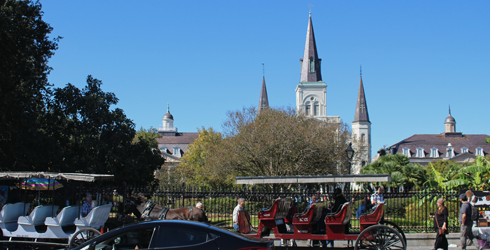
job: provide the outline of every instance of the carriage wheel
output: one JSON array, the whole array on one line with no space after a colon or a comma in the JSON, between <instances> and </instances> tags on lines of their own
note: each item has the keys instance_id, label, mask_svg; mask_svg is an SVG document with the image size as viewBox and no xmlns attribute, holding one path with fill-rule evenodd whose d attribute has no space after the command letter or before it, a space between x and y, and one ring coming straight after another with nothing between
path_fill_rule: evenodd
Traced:
<instances>
[{"instance_id":1,"label":"carriage wheel","mask_svg":"<svg viewBox=\"0 0 490 250\"><path fill-rule=\"evenodd\" d=\"M394 223L390 221L383 220L378 223L382 225L387 225L392 227L396 229L400 234L405 242L406 245L406 238L404 233L403 230Z\"/></svg>"},{"instance_id":2,"label":"carriage wheel","mask_svg":"<svg viewBox=\"0 0 490 250\"><path fill-rule=\"evenodd\" d=\"M85 228L76 232L72 237L69 242L69 249L74 248L102 234L97 230L92 228Z\"/></svg>"},{"instance_id":3,"label":"carriage wheel","mask_svg":"<svg viewBox=\"0 0 490 250\"><path fill-rule=\"evenodd\" d=\"M367 228L361 232L356 241L355 246L355 250L361 250L368 249L376 250L380 249L385 250L406 250L406 244L399 232L395 229L391 227L384 225L374 225Z\"/></svg>"}]
</instances>

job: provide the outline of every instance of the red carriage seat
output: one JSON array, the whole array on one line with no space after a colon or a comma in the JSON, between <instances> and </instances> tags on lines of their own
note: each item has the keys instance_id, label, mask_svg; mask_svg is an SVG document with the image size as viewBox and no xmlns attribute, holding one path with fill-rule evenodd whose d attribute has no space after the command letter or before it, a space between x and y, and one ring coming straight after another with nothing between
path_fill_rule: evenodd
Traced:
<instances>
[{"instance_id":1,"label":"red carriage seat","mask_svg":"<svg viewBox=\"0 0 490 250\"><path fill-rule=\"evenodd\" d=\"M275 234L280 234L276 226L284 223L284 219L287 215L290 208L291 203L291 199L281 198L277 198L273 203L271 207L258 212L259 225L258 232L256 237L268 236L271 230L273 230Z\"/></svg>"},{"instance_id":2,"label":"red carriage seat","mask_svg":"<svg viewBox=\"0 0 490 250\"><path fill-rule=\"evenodd\" d=\"M282 219L286 217L289 210L291 204L291 200L290 199L282 198L277 198L273 203L271 207L262 211L259 211L258 215L258 219L261 220L271 220Z\"/></svg>"},{"instance_id":3,"label":"red carriage seat","mask_svg":"<svg viewBox=\"0 0 490 250\"><path fill-rule=\"evenodd\" d=\"M378 224L382 217L384 212L384 203L379 203L373 211L373 212L366 214L360 216L359 221L361 226L361 230L363 230L369 226L371 225Z\"/></svg>"},{"instance_id":4,"label":"red carriage seat","mask_svg":"<svg viewBox=\"0 0 490 250\"><path fill-rule=\"evenodd\" d=\"M313 203L310 207L305 213L301 214L295 214L293 218L293 224L295 228L296 231L300 233L311 233L311 224L314 224L318 222L321 217L323 208L324 208L324 204L322 203Z\"/></svg>"},{"instance_id":5,"label":"red carriage seat","mask_svg":"<svg viewBox=\"0 0 490 250\"><path fill-rule=\"evenodd\" d=\"M325 218L325 222L326 226L331 225L345 225L349 223L352 215L352 208L353 206L351 202L347 202L342 205L341 209L338 213L332 214L328 214Z\"/></svg>"}]
</instances>

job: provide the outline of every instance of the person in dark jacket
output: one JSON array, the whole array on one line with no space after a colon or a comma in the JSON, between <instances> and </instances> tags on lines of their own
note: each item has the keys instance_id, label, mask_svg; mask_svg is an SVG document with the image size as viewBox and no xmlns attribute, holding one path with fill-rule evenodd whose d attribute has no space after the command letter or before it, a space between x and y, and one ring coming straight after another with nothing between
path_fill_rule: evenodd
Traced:
<instances>
[{"instance_id":1,"label":"person in dark jacket","mask_svg":"<svg viewBox=\"0 0 490 250\"><path fill-rule=\"evenodd\" d=\"M444 202L445 202L443 198L439 198L441 199L438 199L437 204L438 208L434 216L434 225L436 232L436 240L434 245L434 249L443 248L441 249L448 250L448 242L445 234L440 234L440 227L443 231L448 229L448 209L444 206Z\"/></svg>"},{"instance_id":2,"label":"person in dark jacket","mask_svg":"<svg viewBox=\"0 0 490 250\"><path fill-rule=\"evenodd\" d=\"M340 209L344 203L348 202L347 200L342 193L342 191L340 188L336 188L334 191L334 206L332 209L332 213L336 213L340 212Z\"/></svg>"}]
</instances>

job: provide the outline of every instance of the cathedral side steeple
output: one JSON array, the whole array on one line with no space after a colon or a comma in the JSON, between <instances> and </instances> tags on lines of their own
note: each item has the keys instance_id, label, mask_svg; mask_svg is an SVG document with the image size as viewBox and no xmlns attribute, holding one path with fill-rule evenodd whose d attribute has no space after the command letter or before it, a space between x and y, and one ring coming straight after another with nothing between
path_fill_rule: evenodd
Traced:
<instances>
[{"instance_id":1,"label":"cathedral side steeple","mask_svg":"<svg viewBox=\"0 0 490 250\"><path fill-rule=\"evenodd\" d=\"M304 54L303 58L301 60L301 71L300 82L317 82L322 81L321 70L321 59L318 58L318 56L315 38L313 28L312 20L311 15L310 11L306 39Z\"/></svg>"},{"instance_id":2,"label":"cathedral side steeple","mask_svg":"<svg viewBox=\"0 0 490 250\"><path fill-rule=\"evenodd\" d=\"M367 103L365 95L362 77L362 68L361 70L359 88L355 113L355 117L352 123L352 136L355 143L353 146L355 147L356 155L354 159L352 164L353 168L353 173L358 174L361 168L367 164L371 162L371 123L369 119Z\"/></svg>"},{"instance_id":3,"label":"cathedral side steeple","mask_svg":"<svg viewBox=\"0 0 490 250\"><path fill-rule=\"evenodd\" d=\"M365 96L362 78L362 75L361 75L358 95L354 122L359 122L361 121L370 122L369 119L367 104Z\"/></svg>"},{"instance_id":4,"label":"cathedral side steeple","mask_svg":"<svg viewBox=\"0 0 490 250\"><path fill-rule=\"evenodd\" d=\"M259 101L259 104L257 108L257 115L260 115L261 110L262 110L269 107L268 97L267 92L265 80L265 76L263 76L262 86L261 89Z\"/></svg>"}]
</instances>

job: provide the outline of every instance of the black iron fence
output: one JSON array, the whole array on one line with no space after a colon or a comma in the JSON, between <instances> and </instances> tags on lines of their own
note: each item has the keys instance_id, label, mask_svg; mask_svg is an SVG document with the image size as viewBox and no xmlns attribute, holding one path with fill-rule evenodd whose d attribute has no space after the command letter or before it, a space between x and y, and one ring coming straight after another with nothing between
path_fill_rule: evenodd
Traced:
<instances>
[{"instance_id":1,"label":"black iron fence","mask_svg":"<svg viewBox=\"0 0 490 250\"><path fill-rule=\"evenodd\" d=\"M258 226L257 214L261 209L269 207L275 199L289 197L295 200L297 211L300 213L306 210L308 201L312 195L320 192L320 199L326 206L333 201L333 191L326 188L322 190L309 189L295 190L279 188L210 189L202 188L160 188L156 189L140 188L126 188L124 192L130 192L144 196L152 200L159 205L174 208L186 206L194 206L199 202L203 203L205 212L212 223L224 227L232 227L232 214L238 198L244 198L246 202L245 208L251 214L251 223L254 227ZM461 205L458 200L459 192L450 190L446 191L425 189L423 190L385 190L383 197L385 201L385 208L384 219L395 223L407 233L414 232L434 232L434 224L430 214L437 211L437 199L444 198L449 212L449 231L459 231L458 214ZM359 230L359 222L356 216L356 211L365 197L369 197L374 194L366 190L354 190L343 192L346 198L355 202L351 222L351 231ZM115 203L123 201L123 195L121 191L114 198Z\"/></svg>"}]
</instances>

